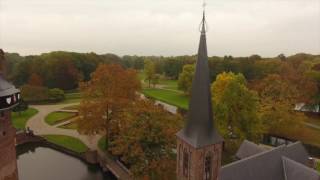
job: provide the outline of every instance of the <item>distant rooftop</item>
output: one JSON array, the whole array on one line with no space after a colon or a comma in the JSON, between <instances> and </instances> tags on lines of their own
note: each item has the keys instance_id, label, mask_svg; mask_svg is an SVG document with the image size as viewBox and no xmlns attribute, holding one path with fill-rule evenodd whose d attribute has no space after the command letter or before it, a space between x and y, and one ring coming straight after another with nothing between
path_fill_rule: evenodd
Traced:
<instances>
[{"instance_id":1,"label":"distant rooftop","mask_svg":"<svg viewBox=\"0 0 320 180\"><path fill-rule=\"evenodd\" d=\"M300 142L296 142L288 145L283 145L268 151L264 151L248 157L227 165L221 168L219 180L320 180L320 174L316 171L306 166L308 162L309 155L304 147ZM244 142L247 144L249 142Z\"/></svg>"}]
</instances>

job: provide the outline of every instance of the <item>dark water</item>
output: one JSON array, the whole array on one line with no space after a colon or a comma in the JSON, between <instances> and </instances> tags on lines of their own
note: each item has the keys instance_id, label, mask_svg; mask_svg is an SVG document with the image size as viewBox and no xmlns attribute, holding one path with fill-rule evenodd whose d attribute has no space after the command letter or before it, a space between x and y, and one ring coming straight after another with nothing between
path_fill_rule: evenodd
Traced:
<instances>
[{"instance_id":1,"label":"dark water","mask_svg":"<svg viewBox=\"0 0 320 180\"><path fill-rule=\"evenodd\" d=\"M49 148L42 146L39 144L27 144L23 145L19 145L17 148L18 168L19 174L19 180L112 180L116 179L113 175L101 172L103 171L98 166L90 165L78 159L73 157Z\"/></svg>"}]
</instances>

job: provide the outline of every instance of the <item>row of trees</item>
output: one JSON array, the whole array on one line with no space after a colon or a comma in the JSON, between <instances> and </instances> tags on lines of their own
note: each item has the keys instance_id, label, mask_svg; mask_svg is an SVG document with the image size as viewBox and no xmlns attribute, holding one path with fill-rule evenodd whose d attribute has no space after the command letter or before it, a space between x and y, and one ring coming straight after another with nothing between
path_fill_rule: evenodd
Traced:
<instances>
[{"instance_id":1,"label":"row of trees","mask_svg":"<svg viewBox=\"0 0 320 180\"><path fill-rule=\"evenodd\" d=\"M95 71L95 70L100 63L120 63L120 58L115 55L110 54L102 55L98 55L94 53L86 53L86 54L67 52L50 52L52 53L47 53L36 56L30 56L22 57L17 54L13 54L7 53L6 55L8 70L8 77L13 81L15 85L20 86L28 83L28 81L36 76L43 86L50 88L59 88L63 90L69 90L77 88L80 81L85 80L86 81L90 79L90 74Z\"/></svg>"},{"instance_id":2,"label":"row of trees","mask_svg":"<svg viewBox=\"0 0 320 180\"><path fill-rule=\"evenodd\" d=\"M78 53L58 51L34 56L21 56L15 53L6 53L8 75L14 83L18 86L26 84L32 75L36 74L41 77L44 86L51 88L59 88L65 90L77 88L80 81L89 81L91 72L94 72L99 64L108 64L113 63L120 64L125 68L130 68L138 70L149 69L151 63L155 75L152 79L156 84L159 74L171 79L178 79L181 72L185 64L195 64L196 56L159 57L153 56L127 56L119 57L113 54L108 54L100 55L93 53ZM242 73L248 81L259 80L272 73L279 72L281 64L288 62L296 63L319 60L320 56L316 56L305 54L299 54L292 56L286 57L282 54L274 58L262 58L256 54L249 57L234 57L230 56L220 57L209 57L210 74L213 81L217 75L225 71L231 71L237 73Z\"/></svg>"}]
</instances>

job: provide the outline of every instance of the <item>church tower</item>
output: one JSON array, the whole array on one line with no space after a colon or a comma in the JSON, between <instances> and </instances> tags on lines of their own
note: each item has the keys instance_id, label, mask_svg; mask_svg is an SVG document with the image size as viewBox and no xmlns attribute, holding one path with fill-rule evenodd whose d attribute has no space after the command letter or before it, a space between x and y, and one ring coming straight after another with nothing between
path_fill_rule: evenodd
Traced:
<instances>
[{"instance_id":1,"label":"church tower","mask_svg":"<svg viewBox=\"0 0 320 180\"><path fill-rule=\"evenodd\" d=\"M223 138L219 134L215 127L212 109L210 86L210 82L208 61L206 39L206 26L205 13L204 11L201 26L201 33L195 72L192 86L191 97L188 116L185 127L177 133L177 180L217 180L221 165L221 158L223 142Z\"/></svg>"},{"instance_id":2,"label":"church tower","mask_svg":"<svg viewBox=\"0 0 320 180\"><path fill-rule=\"evenodd\" d=\"M10 109L17 105L18 101L20 98L20 94L19 90L14 87L13 85L6 81L4 77L5 75L5 70L4 66L5 66L4 52L0 48L0 180L18 180L17 162L16 157L15 143L16 131L11 122L11 111Z\"/></svg>"}]
</instances>

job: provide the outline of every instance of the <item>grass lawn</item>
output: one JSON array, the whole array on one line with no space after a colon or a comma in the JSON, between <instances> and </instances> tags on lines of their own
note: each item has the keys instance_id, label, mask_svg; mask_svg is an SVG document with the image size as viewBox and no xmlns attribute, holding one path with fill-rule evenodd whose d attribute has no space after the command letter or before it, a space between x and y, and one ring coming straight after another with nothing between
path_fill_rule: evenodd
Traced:
<instances>
[{"instance_id":1,"label":"grass lawn","mask_svg":"<svg viewBox=\"0 0 320 180\"><path fill-rule=\"evenodd\" d=\"M68 129L77 129L77 123L75 122L70 122L70 123L60 126L59 127L59 128Z\"/></svg>"},{"instance_id":2,"label":"grass lawn","mask_svg":"<svg viewBox=\"0 0 320 180\"><path fill-rule=\"evenodd\" d=\"M316 168L319 173L320 171L320 162L318 161L316 165Z\"/></svg>"},{"instance_id":3,"label":"grass lawn","mask_svg":"<svg viewBox=\"0 0 320 180\"><path fill-rule=\"evenodd\" d=\"M181 93L175 91L160 89L145 89L144 88L143 93L145 96L153 98L157 100L162 101L169 104L176 106L183 109L188 109L188 97Z\"/></svg>"},{"instance_id":4,"label":"grass lawn","mask_svg":"<svg viewBox=\"0 0 320 180\"><path fill-rule=\"evenodd\" d=\"M49 114L45 117L45 122L49 124L49 125L53 125L57 123L62 122L65 120L67 120L76 114L72 113L66 112L53 112Z\"/></svg>"},{"instance_id":5,"label":"grass lawn","mask_svg":"<svg viewBox=\"0 0 320 180\"><path fill-rule=\"evenodd\" d=\"M178 90L178 87L177 80L169 80L163 79L159 81L159 84L162 85L164 89Z\"/></svg>"},{"instance_id":6,"label":"grass lawn","mask_svg":"<svg viewBox=\"0 0 320 180\"><path fill-rule=\"evenodd\" d=\"M98 142L98 146L100 150L105 151L107 149L106 140L106 136L103 136Z\"/></svg>"},{"instance_id":7,"label":"grass lawn","mask_svg":"<svg viewBox=\"0 0 320 180\"><path fill-rule=\"evenodd\" d=\"M33 116L38 113L38 110L37 110L33 108L28 108L27 110L20 113L16 112L12 112L12 122L14 127L19 130L21 129L25 129L27 127L25 127L28 120Z\"/></svg>"},{"instance_id":8,"label":"grass lawn","mask_svg":"<svg viewBox=\"0 0 320 180\"><path fill-rule=\"evenodd\" d=\"M76 138L68 136L62 135L45 135L44 137L50 142L54 143L55 144L59 145L76 152L79 153L83 153L87 151L88 149L88 148L83 142Z\"/></svg>"},{"instance_id":9,"label":"grass lawn","mask_svg":"<svg viewBox=\"0 0 320 180\"><path fill-rule=\"evenodd\" d=\"M57 103L59 104L63 104L76 103L80 102L82 98L81 93L77 92L73 93L66 93L65 96L65 100L61 102Z\"/></svg>"},{"instance_id":10,"label":"grass lawn","mask_svg":"<svg viewBox=\"0 0 320 180\"><path fill-rule=\"evenodd\" d=\"M79 109L79 105L71 105L73 106L68 106L62 109L67 110L78 110Z\"/></svg>"}]
</instances>

